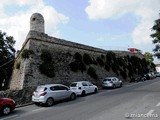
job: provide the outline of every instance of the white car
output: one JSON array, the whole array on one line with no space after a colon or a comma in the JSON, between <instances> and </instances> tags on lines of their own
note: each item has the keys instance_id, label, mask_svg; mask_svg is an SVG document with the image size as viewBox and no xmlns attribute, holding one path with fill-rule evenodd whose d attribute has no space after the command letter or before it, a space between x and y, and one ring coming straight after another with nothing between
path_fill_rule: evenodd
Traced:
<instances>
[{"instance_id":1,"label":"white car","mask_svg":"<svg viewBox=\"0 0 160 120\"><path fill-rule=\"evenodd\" d=\"M85 96L86 94L93 93L97 93L98 91L98 87L95 85L94 85L88 81L77 81L79 82L75 82L71 83L70 88L71 89L78 95Z\"/></svg>"},{"instance_id":2,"label":"white car","mask_svg":"<svg viewBox=\"0 0 160 120\"><path fill-rule=\"evenodd\" d=\"M104 88L109 87L114 88L118 87L122 87L123 84L121 80L120 80L116 77L107 77L103 80L102 87Z\"/></svg>"},{"instance_id":3,"label":"white car","mask_svg":"<svg viewBox=\"0 0 160 120\"><path fill-rule=\"evenodd\" d=\"M62 99L70 98L72 100L76 99L77 96L76 93L66 86L61 84L47 84L49 85L45 85L39 86L37 87L36 91L33 92L32 96L32 100L36 105L45 104L48 106L52 106L53 105L55 101L64 100Z\"/></svg>"}]
</instances>

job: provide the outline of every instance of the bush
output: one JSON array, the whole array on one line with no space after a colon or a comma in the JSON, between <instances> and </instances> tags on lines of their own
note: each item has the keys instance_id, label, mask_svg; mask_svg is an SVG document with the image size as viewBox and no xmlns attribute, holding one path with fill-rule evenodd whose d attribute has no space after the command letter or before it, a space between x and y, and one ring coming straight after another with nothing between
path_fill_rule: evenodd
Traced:
<instances>
[{"instance_id":1,"label":"bush","mask_svg":"<svg viewBox=\"0 0 160 120\"><path fill-rule=\"evenodd\" d=\"M127 75L125 71L121 70L120 71L121 76L125 79L127 78Z\"/></svg>"},{"instance_id":2,"label":"bush","mask_svg":"<svg viewBox=\"0 0 160 120\"><path fill-rule=\"evenodd\" d=\"M104 66L104 61L99 57L97 57L97 61L100 66Z\"/></svg>"},{"instance_id":3,"label":"bush","mask_svg":"<svg viewBox=\"0 0 160 120\"><path fill-rule=\"evenodd\" d=\"M69 64L70 68L73 72L77 72L79 70L79 66L78 62L74 61L75 62L72 62Z\"/></svg>"},{"instance_id":4,"label":"bush","mask_svg":"<svg viewBox=\"0 0 160 120\"><path fill-rule=\"evenodd\" d=\"M89 54L85 53L83 56L83 60L86 65L89 65L93 63L93 61L91 57L90 58Z\"/></svg>"},{"instance_id":5,"label":"bush","mask_svg":"<svg viewBox=\"0 0 160 120\"><path fill-rule=\"evenodd\" d=\"M82 61L82 55L80 53L76 52L74 56L75 60L80 61Z\"/></svg>"},{"instance_id":6,"label":"bush","mask_svg":"<svg viewBox=\"0 0 160 120\"><path fill-rule=\"evenodd\" d=\"M28 59L30 56L31 55L35 53L33 51L28 49L24 49L22 52L21 57L24 59Z\"/></svg>"},{"instance_id":7,"label":"bush","mask_svg":"<svg viewBox=\"0 0 160 120\"><path fill-rule=\"evenodd\" d=\"M98 79L98 74L97 76L96 71L93 67L89 67L88 72L87 70L88 75L89 75L94 79Z\"/></svg>"},{"instance_id":8,"label":"bush","mask_svg":"<svg viewBox=\"0 0 160 120\"><path fill-rule=\"evenodd\" d=\"M49 77L54 77L55 75L54 70L54 66L52 62L43 62L39 67L40 72L45 75Z\"/></svg>"},{"instance_id":9,"label":"bush","mask_svg":"<svg viewBox=\"0 0 160 120\"><path fill-rule=\"evenodd\" d=\"M52 61L52 57L49 51L45 50L43 50L41 56L40 55L41 59L42 60L46 62L51 62Z\"/></svg>"},{"instance_id":10,"label":"bush","mask_svg":"<svg viewBox=\"0 0 160 120\"><path fill-rule=\"evenodd\" d=\"M55 76L54 69L54 62L52 62L52 58L50 52L46 50L43 50L41 56L40 55L42 62L43 60L43 62L39 67L40 72L45 75L52 78L53 77Z\"/></svg>"},{"instance_id":11,"label":"bush","mask_svg":"<svg viewBox=\"0 0 160 120\"><path fill-rule=\"evenodd\" d=\"M109 72L110 71L110 67L107 63L105 66L105 69Z\"/></svg>"}]
</instances>

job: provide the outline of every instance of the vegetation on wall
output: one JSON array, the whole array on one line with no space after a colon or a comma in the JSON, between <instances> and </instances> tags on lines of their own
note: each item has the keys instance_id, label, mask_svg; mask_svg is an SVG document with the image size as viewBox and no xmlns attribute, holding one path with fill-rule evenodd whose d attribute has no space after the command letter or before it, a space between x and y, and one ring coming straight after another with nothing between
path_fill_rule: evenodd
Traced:
<instances>
[{"instance_id":1,"label":"vegetation on wall","mask_svg":"<svg viewBox=\"0 0 160 120\"><path fill-rule=\"evenodd\" d=\"M86 66L83 61L82 56L80 53L75 53L74 56L75 61L74 61L69 64L70 68L72 71L77 72L80 70L82 72L84 72L86 70Z\"/></svg>"},{"instance_id":2,"label":"vegetation on wall","mask_svg":"<svg viewBox=\"0 0 160 120\"><path fill-rule=\"evenodd\" d=\"M93 79L98 79L98 74L97 76L96 71L93 67L89 67L87 72L89 76L90 75Z\"/></svg>"},{"instance_id":3,"label":"vegetation on wall","mask_svg":"<svg viewBox=\"0 0 160 120\"><path fill-rule=\"evenodd\" d=\"M40 72L45 75L52 78L53 77L55 76L54 67L54 62L52 61L52 57L49 51L45 50L42 50L41 56L40 56L42 61L43 61L41 65L39 67Z\"/></svg>"},{"instance_id":4,"label":"vegetation on wall","mask_svg":"<svg viewBox=\"0 0 160 120\"><path fill-rule=\"evenodd\" d=\"M31 55L35 53L33 51L28 49L24 49L22 52L21 57L24 59L28 59L30 56Z\"/></svg>"},{"instance_id":5,"label":"vegetation on wall","mask_svg":"<svg viewBox=\"0 0 160 120\"><path fill-rule=\"evenodd\" d=\"M117 56L114 52L110 51L105 55L102 54L102 55L94 57L89 55L90 54L85 53L82 55L78 53L75 53L74 57L75 61L71 62L69 65L72 71L77 72L80 70L83 71L87 69L87 73L94 79L98 79L98 76L94 67L95 66L99 65L102 68L106 70L106 72L109 72L111 69L115 74L117 76L121 76L123 79L132 78L136 75L140 75L148 73L150 70L151 68L154 72L155 68L155 66L153 63L149 63L145 58L141 59L139 57L135 56L128 56L130 55L124 56Z\"/></svg>"}]
</instances>

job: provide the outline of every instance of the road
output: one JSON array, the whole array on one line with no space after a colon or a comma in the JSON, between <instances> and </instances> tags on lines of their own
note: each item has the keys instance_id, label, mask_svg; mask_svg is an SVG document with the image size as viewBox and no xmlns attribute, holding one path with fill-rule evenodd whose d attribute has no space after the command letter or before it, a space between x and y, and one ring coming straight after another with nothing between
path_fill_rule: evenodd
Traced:
<instances>
[{"instance_id":1,"label":"road","mask_svg":"<svg viewBox=\"0 0 160 120\"><path fill-rule=\"evenodd\" d=\"M157 78L153 80L148 80L148 81L124 85L124 87L115 89L111 89L101 90L96 94L88 95L85 97L78 97L76 100L72 101L64 101L57 104L51 107L40 107L33 105L18 108L11 114L10 115L1 117L0 120L125 120L129 119L134 120L160 120L160 78Z\"/></svg>"}]
</instances>

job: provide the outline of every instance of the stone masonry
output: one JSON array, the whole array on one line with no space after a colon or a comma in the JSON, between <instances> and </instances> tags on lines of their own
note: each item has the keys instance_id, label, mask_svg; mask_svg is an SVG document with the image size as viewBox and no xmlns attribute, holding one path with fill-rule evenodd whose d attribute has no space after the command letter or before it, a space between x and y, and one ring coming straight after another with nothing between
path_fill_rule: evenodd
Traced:
<instances>
[{"instance_id":1,"label":"stone masonry","mask_svg":"<svg viewBox=\"0 0 160 120\"><path fill-rule=\"evenodd\" d=\"M68 85L73 81L84 80L88 80L96 84L100 84L102 79L107 76L115 76L115 73L112 71L108 72L103 68L99 66L92 65L96 70L97 73L99 77L98 80L95 80L88 75L87 72L73 72L70 70L69 63L73 61L73 55L77 52L81 54L87 53L88 54L93 57L93 58L99 56L104 55L109 51L80 44L64 40L49 36L48 35L44 33L44 19L42 15L38 13L34 13L31 17L30 22L30 30L28 34L21 50L15 61L15 67L17 63L21 64L19 69L14 68L10 84L10 89L13 90L19 90L30 87L34 87L38 85L53 83L62 83ZM43 50L47 50L48 51L52 54L52 58L54 62L55 72L55 77L51 78L46 76L46 75L40 73L39 69L39 65L43 62L40 58L40 56ZM31 55L29 59L22 59L21 55L24 49L28 49L33 51L34 53L35 54ZM130 56L135 55L135 54L125 51L112 51L114 52L118 55L120 56L124 56L128 55ZM144 57L141 54L140 57ZM121 75L120 78L122 79Z\"/></svg>"}]
</instances>

